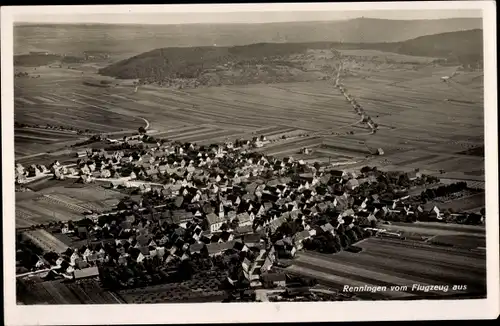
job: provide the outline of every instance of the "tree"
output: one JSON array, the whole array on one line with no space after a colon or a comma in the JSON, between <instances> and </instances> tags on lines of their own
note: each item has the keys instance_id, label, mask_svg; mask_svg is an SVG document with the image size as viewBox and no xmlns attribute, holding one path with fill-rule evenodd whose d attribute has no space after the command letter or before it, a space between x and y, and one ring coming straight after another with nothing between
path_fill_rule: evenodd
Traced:
<instances>
[{"instance_id":1,"label":"tree","mask_svg":"<svg viewBox=\"0 0 500 326\"><path fill-rule=\"evenodd\" d=\"M364 167L360 169L360 172L364 174L369 172L373 170L368 166L364 166Z\"/></svg>"},{"instance_id":2,"label":"tree","mask_svg":"<svg viewBox=\"0 0 500 326\"><path fill-rule=\"evenodd\" d=\"M351 242L349 238L346 234L341 234L340 237L341 244L342 248L346 248L350 246L351 244Z\"/></svg>"},{"instance_id":3,"label":"tree","mask_svg":"<svg viewBox=\"0 0 500 326\"><path fill-rule=\"evenodd\" d=\"M230 224L231 229L233 229L233 230L237 228L239 224L239 220L236 218L232 220Z\"/></svg>"},{"instance_id":4,"label":"tree","mask_svg":"<svg viewBox=\"0 0 500 326\"><path fill-rule=\"evenodd\" d=\"M142 134L146 134L146 130L145 128L141 126L141 127L138 128L138 130L139 134L144 135Z\"/></svg>"},{"instance_id":5,"label":"tree","mask_svg":"<svg viewBox=\"0 0 500 326\"><path fill-rule=\"evenodd\" d=\"M67 249L64 253L65 255L69 257L70 256L73 254L73 249L69 248L67 248Z\"/></svg>"},{"instance_id":6,"label":"tree","mask_svg":"<svg viewBox=\"0 0 500 326\"><path fill-rule=\"evenodd\" d=\"M56 253L52 251L47 253L43 256L45 260L46 260L50 263L54 263L59 257L60 256Z\"/></svg>"}]
</instances>

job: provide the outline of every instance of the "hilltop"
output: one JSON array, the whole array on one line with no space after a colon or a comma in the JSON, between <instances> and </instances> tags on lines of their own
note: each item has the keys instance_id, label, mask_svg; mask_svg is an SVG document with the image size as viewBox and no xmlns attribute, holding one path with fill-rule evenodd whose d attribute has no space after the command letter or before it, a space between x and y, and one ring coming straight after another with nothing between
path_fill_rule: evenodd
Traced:
<instances>
[{"instance_id":1,"label":"hilltop","mask_svg":"<svg viewBox=\"0 0 500 326\"><path fill-rule=\"evenodd\" d=\"M110 65L100 70L100 74L121 79L141 79L151 82L167 83L173 78L196 79L197 84L218 84L240 84L260 82L278 82L290 79L295 80L303 78L322 79L333 72L338 62L337 58L340 50L375 50L405 55L405 62L392 62L398 64L418 64L424 61L460 65L476 65L482 61L482 30L476 29L467 31L454 32L425 36L402 42L382 43L349 43L327 42L293 43L262 43L240 46L225 47L217 46L182 48L178 47L157 49L137 55ZM431 59L418 62L421 58L407 56L429 57ZM383 63L391 63L387 57Z\"/></svg>"},{"instance_id":2,"label":"hilltop","mask_svg":"<svg viewBox=\"0 0 500 326\"><path fill-rule=\"evenodd\" d=\"M391 20L359 18L350 20L251 24L224 24L144 25L78 24L42 24L16 25L14 29L14 54L24 54L31 51L46 51L56 54L71 54L79 57L81 52L95 50L108 52L114 57L121 59L123 55L131 56L163 47L181 47L204 46L230 46L260 43L292 42L290 43L317 42L377 43L386 42L399 42L427 35L482 28L482 18L461 18L426 20ZM41 37L45 42L39 42Z\"/></svg>"}]
</instances>

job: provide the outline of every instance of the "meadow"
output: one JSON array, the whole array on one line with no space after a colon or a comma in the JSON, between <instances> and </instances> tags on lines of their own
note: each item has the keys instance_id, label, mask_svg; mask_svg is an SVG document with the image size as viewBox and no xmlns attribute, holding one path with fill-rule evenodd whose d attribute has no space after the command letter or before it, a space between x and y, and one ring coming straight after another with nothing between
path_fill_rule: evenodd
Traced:
<instances>
[{"instance_id":1,"label":"meadow","mask_svg":"<svg viewBox=\"0 0 500 326\"><path fill-rule=\"evenodd\" d=\"M37 282L31 283L24 281L17 281L22 282L21 286L27 291L18 291L21 297L19 299L25 304L109 304L117 304L124 303L114 293L102 289L98 280L92 279L85 279L70 283L64 282L60 280Z\"/></svg>"},{"instance_id":2,"label":"meadow","mask_svg":"<svg viewBox=\"0 0 500 326\"><path fill-rule=\"evenodd\" d=\"M97 212L101 212L110 210L115 207L124 195L118 192L106 189L96 185L81 187L62 186L57 184L52 184L56 181L47 181L51 182L50 186L36 192L31 193L16 193L16 228L25 228L39 224L72 220L79 220L83 218L83 214L90 211Z\"/></svg>"},{"instance_id":3,"label":"meadow","mask_svg":"<svg viewBox=\"0 0 500 326\"><path fill-rule=\"evenodd\" d=\"M290 267L286 268L287 273L316 277L320 283L341 291L345 285L354 286L386 286L388 290L374 293L366 292L356 293L359 298L377 300L418 299L416 298L440 299L455 295L477 297L484 297L486 293L486 260L484 252L472 252L468 249L449 247L455 245L462 245L464 237L473 246L480 244L481 236L467 235L439 235L429 243L421 241L404 240L406 241L375 238L370 238L355 244L364 250L359 253L352 253L344 251L331 255L307 251L299 254ZM447 285L451 288L446 292L435 290L428 292L412 289L412 284L429 285ZM467 289L453 290L452 285L466 285ZM409 287L398 291L391 290L392 285ZM446 245L446 247L435 245L431 243Z\"/></svg>"}]
</instances>

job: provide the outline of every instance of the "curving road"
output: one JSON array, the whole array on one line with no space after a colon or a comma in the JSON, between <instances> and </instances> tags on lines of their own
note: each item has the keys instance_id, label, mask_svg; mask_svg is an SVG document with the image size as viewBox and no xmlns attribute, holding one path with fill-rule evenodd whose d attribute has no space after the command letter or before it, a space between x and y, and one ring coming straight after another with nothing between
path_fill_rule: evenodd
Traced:
<instances>
[{"instance_id":1,"label":"curving road","mask_svg":"<svg viewBox=\"0 0 500 326\"><path fill-rule=\"evenodd\" d=\"M145 129L146 130L148 130L150 126L150 124L148 120L142 117L137 117L145 121L146 124Z\"/></svg>"}]
</instances>

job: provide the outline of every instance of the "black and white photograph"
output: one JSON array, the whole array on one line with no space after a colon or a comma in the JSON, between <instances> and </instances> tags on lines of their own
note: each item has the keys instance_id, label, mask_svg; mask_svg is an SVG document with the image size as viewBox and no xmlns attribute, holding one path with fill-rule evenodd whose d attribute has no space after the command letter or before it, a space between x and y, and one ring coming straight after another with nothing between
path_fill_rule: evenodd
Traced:
<instances>
[{"instance_id":1,"label":"black and white photograph","mask_svg":"<svg viewBox=\"0 0 500 326\"><path fill-rule=\"evenodd\" d=\"M489 1L435 2L203 5L2 7L2 144L5 310L7 325L178 322L382 320L417 318L416 309L440 319L497 317L498 313L498 173L496 81L496 20L494 3Z\"/></svg>"}]
</instances>

